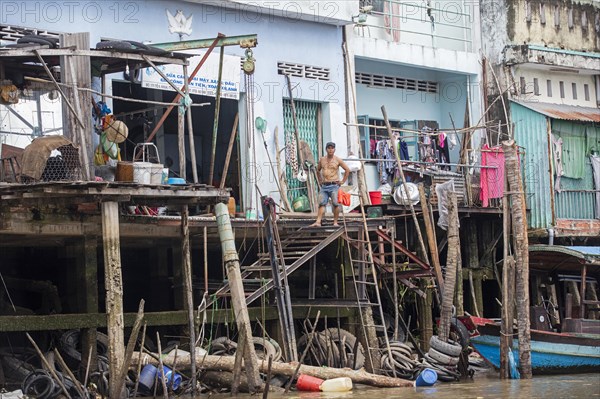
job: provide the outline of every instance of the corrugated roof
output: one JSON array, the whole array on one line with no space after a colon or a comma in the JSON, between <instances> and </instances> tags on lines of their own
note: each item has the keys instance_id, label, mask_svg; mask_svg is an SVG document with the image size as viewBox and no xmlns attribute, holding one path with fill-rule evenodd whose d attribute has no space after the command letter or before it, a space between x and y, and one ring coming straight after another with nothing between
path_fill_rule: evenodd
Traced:
<instances>
[{"instance_id":1,"label":"corrugated roof","mask_svg":"<svg viewBox=\"0 0 600 399\"><path fill-rule=\"evenodd\" d=\"M552 118L556 119L577 121L590 122L600 122L600 109L589 107L582 107L569 105L522 101L514 101L514 102Z\"/></svg>"},{"instance_id":2,"label":"corrugated roof","mask_svg":"<svg viewBox=\"0 0 600 399\"><path fill-rule=\"evenodd\" d=\"M567 246L553 245L531 245L529 248L529 263L531 271L540 271L552 273L554 272L579 274L584 264L588 265L588 275L596 277L600 277L600 247Z\"/></svg>"}]
</instances>

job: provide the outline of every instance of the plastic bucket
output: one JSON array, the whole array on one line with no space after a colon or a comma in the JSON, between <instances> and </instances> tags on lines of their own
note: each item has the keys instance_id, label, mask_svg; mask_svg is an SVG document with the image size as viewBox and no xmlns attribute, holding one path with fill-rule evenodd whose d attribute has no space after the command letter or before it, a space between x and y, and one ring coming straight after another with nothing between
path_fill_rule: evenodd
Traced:
<instances>
[{"instance_id":1,"label":"plastic bucket","mask_svg":"<svg viewBox=\"0 0 600 399\"><path fill-rule=\"evenodd\" d=\"M434 385L438 378L437 373L435 370L428 368L424 368L417 378L415 382L415 386L430 386Z\"/></svg>"},{"instance_id":2,"label":"plastic bucket","mask_svg":"<svg viewBox=\"0 0 600 399\"><path fill-rule=\"evenodd\" d=\"M131 162L120 161L117 163L115 181L122 182L133 182L133 163Z\"/></svg>"},{"instance_id":3,"label":"plastic bucket","mask_svg":"<svg viewBox=\"0 0 600 399\"><path fill-rule=\"evenodd\" d=\"M380 191L370 191L369 194L370 200L372 205L377 205L381 204L382 196L382 192Z\"/></svg>"},{"instance_id":4,"label":"plastic bucket","mask_svg":"<svg viewBox=\"0 0 600 399\"><path fill-rule=\"evenodd\" d=\"M352 390L353 385L352 380L348 377L340 377L326 380L320 385L320 390L324 392L346 392Z\"/></svg>"},{"instance_id":5,"label":"plastic bucket","mask_svg":"<svg viewBox=\"0 0 600 399\"><path fill-rule=\"evenodd\" d=\"M180 374L174 373L171 369L166 366L163 366L164 374L165 381L168 388L170 387L173 390L177 390L182 382L182 378Z\"/></svg>"},{"instance_id":6,"label":"plastic bucket","mask_svg":"<svg viewBox=\"0 0 600 399\"><path fill-rule=\"evenodd\" d=\"M297 390L302 391L320 391L320 387L324 380L304 374L300 374L297 380L296 386Z\"/></svg>"},{"instance_id":7,"label":"plastic bucket","mask_svg":"<svg viewBox=\"0 0 600 399\"><path fill-rule=\"evenodd\" d=\"M153 184L158 185L163 184L163 165L161 164L151 164L151 169L150 184Z\"/></svg>"},{"instance_id":8,"label":"plastic bucket","mask_svg":"<svg viewBox=\"0 0 600 399\"><path fill-rule=\"evenodd\" d=\"M152 392L152 389L154 385L156 377L156 374L158 370L154 365L148 364L143 367L141 371L139 379L139 386L143 392L148 393Z\"/></svg>"},{"instance_id":9,"label":"plastic bucket","mask_svg":"<svg viewBox=\"0 0 600 399\"><path fill-rule=\"evenodd\" d=\"M151 184L151 179L153 164L146 162L133 162L133 182L141 184ZM162 175L162 170L161 173Z\"/></svg>"}]
</instances>

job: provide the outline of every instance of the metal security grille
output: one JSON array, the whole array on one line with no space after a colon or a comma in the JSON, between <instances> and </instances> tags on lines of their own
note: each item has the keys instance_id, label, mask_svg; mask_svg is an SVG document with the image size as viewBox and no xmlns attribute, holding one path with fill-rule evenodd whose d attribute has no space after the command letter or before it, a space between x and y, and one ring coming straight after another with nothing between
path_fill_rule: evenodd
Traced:
<instances>
[{"instance_id":1,"label":"metal security grille","mask_svg":"<svg viewBox=\"0 0 600 399\"><path fill-rule=\"evenodd\" d=\"M307 65L292 63L282 62L278 62L278 74L283 75L289 75L292 77L299 77L316 80L329 81L330 79L330 69L322 67Z\"/></svg>"},{"instance_id":2,"label":"metal security grille","mask_svg":"<svg viewBox=\"0 0 600 399\"><path fill-rule=\"evenodd\" d=\"M317 139L318 135L317 130L317 115L320 104L318 103L302 101L295 101L296 114L300 140L308 143L316 162L319 156ZM288 188L288 197L291 203L298 197L302 195L307 195L306 184L297 180L292 169L289 164L286 164L286 176ZM294 127L291 104L290 100L284 99L283 102L284 120L285 138L286 142L290 137L294 135ZM297 146L299 149L299 142Z\"/></svg>"},{"instance_id":3,"label":"metal security grille","mask_svg":"<svg viewBox=\"0 0 600 399\"><path fill-rule=\"evenodd\" d=\"M417 80L398 77L357 72L355 75L355 81L359 84L364 84L376 87L392 88L431 93L438 93L439 89L438 82Z\"/></svg>"}]
</instances>

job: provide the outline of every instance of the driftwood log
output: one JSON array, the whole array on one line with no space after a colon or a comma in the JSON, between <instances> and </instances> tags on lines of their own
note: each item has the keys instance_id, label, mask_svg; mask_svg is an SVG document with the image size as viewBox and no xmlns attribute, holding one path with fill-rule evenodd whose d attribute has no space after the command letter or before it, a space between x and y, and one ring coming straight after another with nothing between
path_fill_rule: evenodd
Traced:
<instances>
[{"instance_id":1,"label":"driftwood log","mask_svg":"<svg viewBox=\"0 0 600 399\"><path fill-rule=\"evenodd\" d=\"M357 370L301 365L300 367L299 374L304 374L323 379L328 379L342 377L349 377L355 383L363 384L378 387L414 387L413 382L408 380L372 374L362 370ZM208 355L197 358L197 365L198 369L227 371L233 372L235 356L223 356ZM291 377L294 373L298 364L297 362L286 363L273 361L271 371L273 375L281 375ZM177 360L177 367L181 370L190 369L190 357L180 355ZM268 367L268 361L259 361L259 370L266 374ZM164 364L170 367L173 361L173 356L167 356L162 358ZM158 365L158 361L151 357L142 355L150 364ZM132 361L137 362L139 356L134 356ZM135 362L132 366L136 366Z\"/></svg>"}]
</instances>

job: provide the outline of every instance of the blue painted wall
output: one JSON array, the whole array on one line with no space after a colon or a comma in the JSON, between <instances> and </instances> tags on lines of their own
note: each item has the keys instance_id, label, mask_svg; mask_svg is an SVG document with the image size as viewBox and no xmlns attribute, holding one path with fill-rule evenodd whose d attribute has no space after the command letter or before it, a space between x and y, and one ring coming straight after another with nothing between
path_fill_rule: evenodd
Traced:
<instances>
[{"instance_id":1,"label":"blue painted wall","mask_svg":"<svg viewBox=\"0 0 600 399\"><path fill-rule=\"evenodd\" d=\"M283 146L283 117L282 98L289 97L284 76L277 74L277 62L282 61L330 68L330 81L320 81L293 77L294 95L299 100L325 102L323 120L324 140L335 140L338 144L338 155L346 156L346 131L342 124L345 120L344 65L341 47L342 35L340 27L307 21L300 21L291 14L291 18L282 18L267 14L255 14L250 9L228 10L215 7L218 2L209 2L202 4L178 1L95 1L61 2L20 1L0 3L0 23L49 30L56 32L90 32L92 48L101 38L108 38L158 42L179 41L178 35L169 33L166 12L167 8L173 14L180 9L186 16L193 14L193 36L184 36L184 40L215 37L218 31L228 36L251 34L258 34L258 47L253 50L256 59L254 115L267 119L268 123L265 138L272 149L274 127L279 126L279 143ZM270 172L265 171L258 182L264 194L274 192L276 188ZM258 141L256 158L260 168L269 169L259 132L255 135ZM244 56L244 50L236 46L226 47L225 54ZM240 148L247 149L245 123L241 122ZM249 151L242 151L242 169L252 161ZM240 99L241 118L246 115L242 106L244 97ZM273 149L270 154L273 161L275 157ZM243 75L240 80L243 87Z\"/></svg>"}]
</instances>

